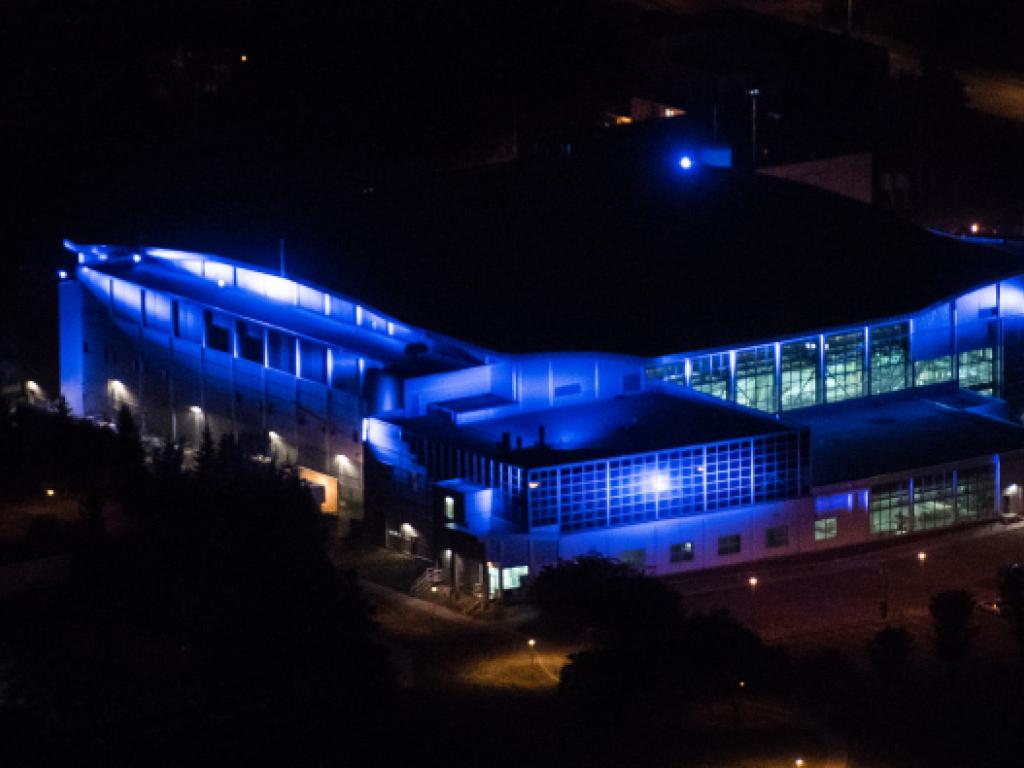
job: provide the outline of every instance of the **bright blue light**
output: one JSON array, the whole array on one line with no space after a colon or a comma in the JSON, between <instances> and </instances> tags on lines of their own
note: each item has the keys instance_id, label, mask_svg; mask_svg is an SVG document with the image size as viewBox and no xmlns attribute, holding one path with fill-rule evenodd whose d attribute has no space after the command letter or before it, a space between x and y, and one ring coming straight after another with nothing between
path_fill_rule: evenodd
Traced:
<instances>
[{"instance_id":1,"label":"bright blue light","mask_svg":"<svg viewBox=\"0 0 1024 768\"><path fill-rule=\"evenodd\" d=\"M679 160L679 166L684 170L690 170L693 166L693 162L692 158L688 155L683 155Z\"/></svg>"},{"instance_id":2,"label":"bright blue light","mask_svg":"<svg viewBox=\"0 0 1024 768\"><path fill-rule=\"evenodd\" d=\"M64 280L68 278L68 273L67 271L62 269L57 272L59 279Z\"/></svg>"},{"instance_id":3,"label":"bright blue light","mask_svg":"<svg viewBox=\"0 0 1024 768\"><path fill-rule=\"evenodd\" d=\"M133 257L133 262L135 263L139 263L142 261L142 257L138 254L134 254Z\"/></svg>"}]
</instances>

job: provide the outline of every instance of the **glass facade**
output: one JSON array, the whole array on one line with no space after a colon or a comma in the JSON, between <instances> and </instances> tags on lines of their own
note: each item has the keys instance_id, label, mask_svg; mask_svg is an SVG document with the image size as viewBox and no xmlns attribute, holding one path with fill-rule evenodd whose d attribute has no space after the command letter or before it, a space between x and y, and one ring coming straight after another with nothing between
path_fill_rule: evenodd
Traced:
<instances>
[{"instance_id":1,"label":"glass facade","mask_svg":"<svg viewBox=\"0 0 1024 768\"><path fill-rule=\"evenodd\" d=\"M953 524L956 519L954 504L952 481L952 472L940 472L933 474L914 478L914 519L913 526L915 530L925 530L943 527Z\"/></svg>"},{"instance_id":2,"label":"glass facade","mask_svg":"<svg viewBox=\"0 0 1024 768\"><path fill-rule=\"evenodd\" d=\"M729 399L729 353L718 353L694 358L692 362L691 379L691 387L696 391L722 399Z\"/></svg>"},{"instance_id":3,"label":"glass facade","mask_svg":"<svg viewBox=\"0 0 1024 768\"><path fill-rule=\"evenodd\" d=\"M819 371L820 367L819 344L817 338L781 344L781 409L787 410L812 406L819 402Z\"/></svg>"},{"instance_id":4,"label":"glass facade","mask_svg":"<svg viewBox=\"0 0 1024 768\"><path fill-rule=\"evenodd\" d=\"M874 327L870 329L870 360L871 394L881 394L901 390L908 386L909 352L909 323L904 322L894 324Z\"/></svg>"},{"instance_id":5,"label":"glass facade","mask_svg":"<svg viewBox=\"0 0 1024 768\"><path fill-rule=\"evenodd\" d=\"M924 386L952 381L952 356L946 355L934 359L914 361L914 386Z\"/></svg>"},{"instance_id":6,"label":"glass facade","mask_svg":"<svg viewBox=\"0 0 1024 768\"><path fill-rule=\"evenodd\" d=\"M833 335L825 338L825 401L831 403L862 397L864 393L865 367L864 352L864 332L860 331Z\"/></svg>"},{"instance_id":7,"label":"glass facade","mask_svg":"<svg viewBox=\"0 0 1024 768\"><path fill-rule=\"evenodd\" d=\"M986 395L999 395L1001 384L1000 310L994 285L952 301L932 305L906 319L891 320L859 328L837 329L830 333L783 340L767 344L667 360L646 368L650 380L677 384L768 413L772 413L900 391L915 386L927 386L956 381L959 386ZM1006 288L1017 314L1024 314L1024 290Z\"/></svg>"},{"instance_id":8,"label":"glass facade","mask_svg":"<svg viewBox=\"0 0 1024 768\"><path fill-rule=\"evenodd\" d=\"M775 345L770 345L741 350L736 353L735 386L737 404L772 413L777 411L775 377Z\"/></svg>"},{"instance_id":9,"label":"glass facade","mask_svg":"<svg viewBox=\"0 0 1024 768\"><path fill-rule=\"evenodd\" d=\"M957 471L957 518L961 521L968 521L987 518L993 516L995 512L995 474L993 466L976 468Z\"/></svg>"},{"instance_id":10,"label":"glass facade","mask_svg":"<svg viewBox=\"0 0 1024 768\"><path fill-rule=\"evenodd\" d=\"M800 437L792 432L774 435L561 466L529 470L527 481L530 525L534 527L557 525L564 531L612 527L683 516L794 497L799 493Z\"/></svg>"},{"instance_id":11,"label":"glass facade","mask_svg":"<svg viewBox=\"0 0 1024 768\"><path fill-rule=\"evenodd\" d=\"M869 509L869 529L872 534L899 534L908 532L910 528L910 508L909 487L906 481L882 485L872 488Z\"/></svg>"},{"instance_id":12,"label":"glass facade","mask_svg":"<svg viewBox=\"0 0 1024 768\"><path fill-rule=\"evenodd\" d=\"M995 380L994 371L994 351L991 346L979 349L959 352L959 365L958 374L960 387L968 389L989 395L993 394Z\"/></svg>"}]
</instances>

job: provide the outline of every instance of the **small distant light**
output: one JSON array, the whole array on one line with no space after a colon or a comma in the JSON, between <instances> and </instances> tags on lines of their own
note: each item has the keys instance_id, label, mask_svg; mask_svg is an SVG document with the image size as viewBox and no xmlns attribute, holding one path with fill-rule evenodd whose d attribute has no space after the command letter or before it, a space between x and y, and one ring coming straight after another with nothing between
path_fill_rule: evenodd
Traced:
<instances>
[{"instance_id":1,"label":"small distant light","mask_svg":"<svg viewBox=\"0 0 1024 768\"><path fill-rule=\"evenodd\" d=\"M64 280L68 278L68 273L66 270L60 269L62 270L58 270L57 274L59 278L59 279Z\"/></svg>"},{"instance_id":2,"label":"small distant light","mask_svg":"<svg viewBox=\"0 0 1024 768\"><path fill-rule=\"evenodd\" d=\"M106 261L107 259L107 255L105 254L100 254L99 256L99 260L102 261Z\"/></svg>"},{"instance_id":3,"label":"small distant light","mask_svg":"<svg viewBox=\"0 0 1024 768\"><path fill-rule=\"evenodd\" d=\"M139 263L143 260L140 254L134 254L132 258L134 263Z\"/></svg>"},{"instance_id":4,"label":"small distant light","mask_svg":"<svg viewBox=\"0 0 1024 768\"><path fill-rule=\"evenodd\" d=\"M243 54L241 55L240 56L240 60L243 64L244 63L248 62L248 58L247 54Z\"/></svg>"},{"instance_id":5,"label":"small distant light","mask_svg":"<svg viewBox=\"0 0 1024 768\"><path fill-rule=\"evenodd\" d=\"M527 643L530 648L534 648L536 645L536 640L532 638L530 638L527 642Z\"/></svg>"},{"instance_id":6,"label":"small distant light","mask_svg":"<svg viewBox=\"0 0 1024 768\"><path fill-rule=\"evenodd\" d=\"M801 758L796 758L794 762L794 764L797 768L801 768L805 765L805 761Z\"/></svg>"},{"instance_id":7,"label":"small distant light","mask_svg":"<svg viewBox=\"0 0 1024 768\"><path fill-rule=\"evenodd\" d=\"M692 158L687 155L683 155L679 160L679 166L684 170L688 170L692 168L693 164Z\"/></svg>"},{"instance_id":8,"label":"small distant light","mask_svg":"<svg viewBox=\"0 0 1024 768\"><path fill-rule=\"evenodd\" d=\"M746 681L742 680L740 680L738 684L738 687L742 689L746 687Z\"/></svg>"},{"instance_id":9,"label":"small distant light","mask_svg":"<svg viewBox=\"0 0 1024 768\"><path fill-rule=\"evenodd\" d=\"M268 435L271 440L276 440L280 438L280 435L275 431L272 430L268 432Z\"/></svg>"},{"instance_id":10,"label":"small distant light","mask_svg":"<svg viewBox=\"0 0 1024 768\"><path fill-rule=\"evenodd\" d=\"M751 588L755 588L759 585L759 580L756 576L752 576L748 578L748 583Z\"/></svg>"},{"instance_id":11,"label":"small distant light","mask_svg":"<svg viewBox=\"0 0 1024 768\"><path fill-rule=\"evenodd\" d=\"M975 222L970 225L970 232L973 234L977 234L980 230L980 226L979 224Z\"/></svg>"},{"instance_id":12,"label":"small distant light","mask_svg":"<svg viewBox=\"0 0 1024 768\"><path fill-rule=\"evenodd\" d=\"M86 258L84 253L78 253L78 261L79 265L84 263Z\"/></svg>"},{"instance_id":13,"label":"small distant light","mask_svg":"<svg viewBox=\"0 0 1024 768\"><path fill-rule=\"evenodd\" d=\"M527 486L531 489L536 489L540 487L540 482L538 481L529 481Z\"/></svg>"},{"instance_id":14,"label":"small distant light","mask_svg":"<svg viewBox=\"0 0 1024 768\"><path fill-rule=\"evenodd\" d=\"M916 556L919 562L925 562L927 558L927 553L923 551L919 551Z\"/></svg>"},{"instance_id":15,"label":"small distant light","mask_svg":"<svg viewBox=\"0 0 1024 768\"><path fill-rule=\"evenodd\" d=\"M49 489L46 489L46 495L47 497L51 497L55 496L55 490L51 488L47 488Z\"/></svg>"},{"instance_id":16,"label":"small distant light","mask_svg":"<svg viewBox=\"0 0 1024 768\"><path fill-rule=\"evenodd\" d=\"M201 415L202 413L202 409L199 405L194 405L190 407L190 411L194 414L197 415Z\"/></svg>"},{"instance_id":17,"label":"small distant light","mask_svg":"<svg viewBox=\"0 0 1024 768\"><path fill-rule=\"evenodd\" d=\"M224 287L225 285L225 281L222 279L218 279L217 283L218 287Z\"/></svg>"},{"instance_id":18,"label":"small distant light","mask_svg":"<svg viewBox=\"0 0 1024 768\"><path fill-rule=\"evenodd\" d=\"M432 585L430 588L430 590L432 593L436 593L438 591L438 587L436 585Z\"/></svg>"}]
</instances>

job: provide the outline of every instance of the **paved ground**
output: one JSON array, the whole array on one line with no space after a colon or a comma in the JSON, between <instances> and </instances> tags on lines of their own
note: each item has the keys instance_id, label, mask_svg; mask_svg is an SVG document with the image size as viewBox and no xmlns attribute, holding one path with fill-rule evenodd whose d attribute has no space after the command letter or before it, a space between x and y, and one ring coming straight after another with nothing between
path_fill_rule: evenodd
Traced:
<instances>
[{"instance_id":1,"label":"paved ground","mask_svg":"<svg viewBox=\"0 0 1024 768\"><path fill-rule=\"evenodd\" d=\"M931 621L926 604L934 593L951 588L967 589L980 600L990 600L996 595L998 567L1024 558L1024 526L993 525L898 543L888 548L849 555L836 554L832 559L814 562L796 561L762 564L727 572L670 578L669 582L683 594L689 607L700 611L724 606L768 640L800 648L825 645L860 651L869 637L887 623L880 616L880 601L888 599L888 623L904 625L920 638L930 638ZM1014 654L1013 642L1003 620L979 609L977 646L988 654ZM747 584L751 575L759 580L755 589ZM927 553L923 563L916 557L919 552Z\"/></svg>"}]
</instances>

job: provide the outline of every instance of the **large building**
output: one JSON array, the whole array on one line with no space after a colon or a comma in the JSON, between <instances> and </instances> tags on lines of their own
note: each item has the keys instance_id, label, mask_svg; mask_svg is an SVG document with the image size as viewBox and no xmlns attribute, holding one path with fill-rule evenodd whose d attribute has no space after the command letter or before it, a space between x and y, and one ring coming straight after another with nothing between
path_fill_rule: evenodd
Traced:
<instances>
[{"instance_id":1,"label":"large building","mask_svg":"<svg viewBox=\"0 0 1024 768\"><path fill-rule=\"evenodd\" d=\"M1024 473L1024 267L1010 256L874 218L865 208L798 190L775 180L727 181L696 168L703 182L667 175L640 185L608 185L620 196L609 200L573 169L567 188L528 198L536 216L498 208L513 226L486 261L464 243L493 237L493 220L456 203L458 225L433 208L384 205L390 212L412 210L431 226L415 228L415 215L376 251L357 236L345 245L351 269L372 279L349 281L372 302L220 256L160 249L66 244L79 263L61 277L61 386L74 412L108 422L122 403L134 408L145 433L196 445L203 431L252 435L265 454L294 466L319 494L323 512L378 526L382 542L439 560L452 583L499 595L556 560L600 552L661 575L835 548L1019 514ZM563 227L552 227L551 199L569 199L574 184L578 194ZM763 210L780 199L809 223L797 228ZM521 202L521 186L499 178L488 183ZM532 252L528 260L511 258L509 240ZM391 277L397 298L390 303L380 287ZM596 238L572 224L599 221ZM629 257L615 261L600 249L626 249ZM714 194L730 201L725 209L706 207ZM759 253L723 266L746 246ZM478 261L460 264L458 243ZM750 210L752 182L763 204ZM740 224L761 217L770 230ZM737 225L720 229L730 209Z\"/></svg>"}]
</instances>

